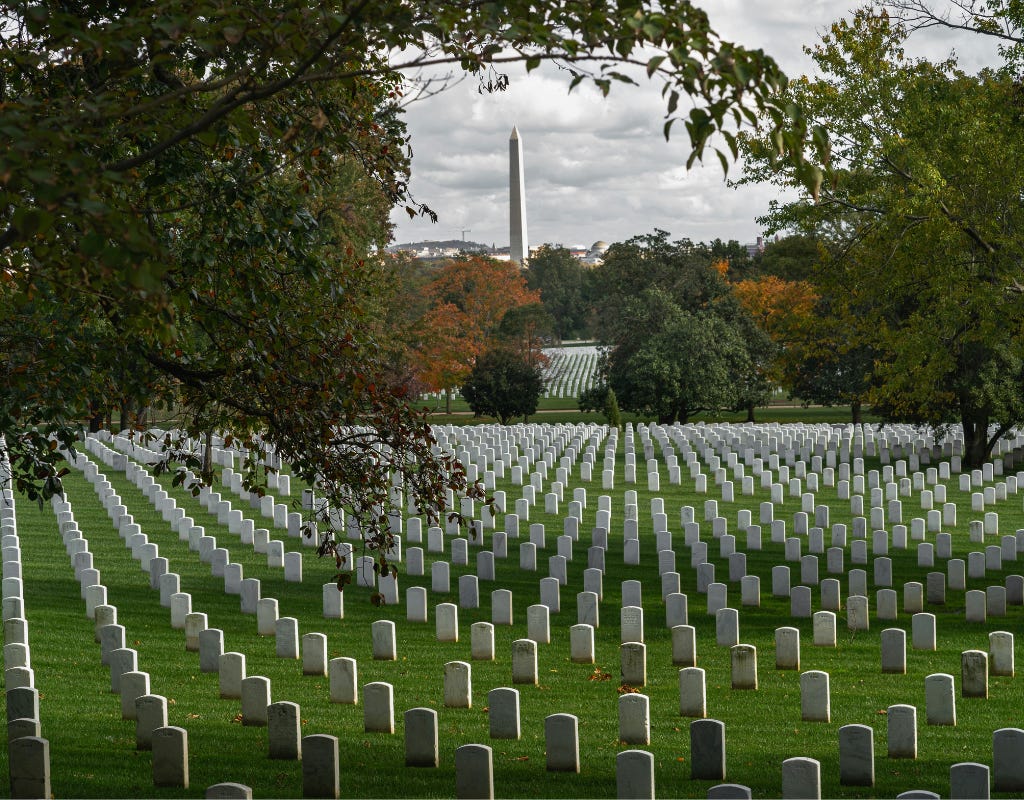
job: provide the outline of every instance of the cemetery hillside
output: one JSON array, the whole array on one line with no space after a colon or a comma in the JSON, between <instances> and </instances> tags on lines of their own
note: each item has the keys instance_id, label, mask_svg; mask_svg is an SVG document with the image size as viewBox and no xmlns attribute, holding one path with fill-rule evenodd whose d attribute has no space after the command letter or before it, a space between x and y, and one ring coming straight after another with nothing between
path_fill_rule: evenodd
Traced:
<instances>
[{"instance_id":1,"label":"cemetery hillside","mask_svg":"<svg viewBox=\"0 0 1024 800\"><path fill-rule=\"evenodd\" d=\"M1024 629L1024 132L1021 93L1024 10L1007 0L897 0L852 10L805 46L814 74L788 78L769 54L722 37L690 0L452 2L448 0L280 0L270 3L158 0L145 4L4 3L0 8L0 552L6 730L0 794L14 798L217 797L1010 798L1024 796L1024 685L1016 681L1016 645ZM510 138L509 248L430 258L397 249L393 212L428 221L453 197L412 194L415 137L405 112L468 79L487 104L513 82L553 76L595 103L631 91L660 105L660 135L683 141L680 165L719 162L733 185L771 187L756 245L648 228L587 250L527 242L521 137ZM984 70L907 55L914 36L931 30L959 43L997 38L999 55Z\"/></svg>"},{"instance_id":2,"label":"cemetery hillside","mask_svg":"<svg viewBox=\"0 0 1024 800\"><path fill-rule=\"evenodd\" d=\"M1024 609L1021 437L1001 441L996 458L977 471L964 469L959 432L937 437L910 426L830 424L550 425L434 427L437 447L458 457L494 500L493 507L452 498L472 525L432 524L394 487L400 511L390 516L392 573L364 545L358 521L334 509L341 566L327 571L302 529L321 500L284 468L261 499L244 490L241 446L215 437L210 446L217 482L196 495L147 467L161 455L122 435L90 434L70 461L64 495L39 508L9 495L3 511L3 601L9 745L3 756L14 796L36 796L46 781L56 797L188 796L251 791L258 796L381 796L713 796L750 790L754 796L892 797L915 790L959 797L1019 797L1024 781L1015 655Z\"/></svg>"}]
</instances>

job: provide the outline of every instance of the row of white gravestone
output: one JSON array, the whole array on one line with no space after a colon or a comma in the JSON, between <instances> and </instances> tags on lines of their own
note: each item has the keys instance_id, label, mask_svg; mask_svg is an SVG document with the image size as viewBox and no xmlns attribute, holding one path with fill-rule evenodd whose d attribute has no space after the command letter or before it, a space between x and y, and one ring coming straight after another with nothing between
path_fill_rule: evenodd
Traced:
<instances>
[{"instance_id":1,"label":"row of white gravestone","mask_svg":"<svg viewBox=\"0 0 1024 800\"><path fill-rule=\"evenodd\" d=\"M176 507L175 501L167 495L146 471L134 462L128 462L125 466L126 474L145 494L178 533L180 539L189 541L190 549L199 551L201 560L211 565L211 572L216 576L225 578L226 592L239 594L242 580L242 566L230 563L230 554L227 548L218 548L215 537L205 535L205 529L195 525L192 519L184 516L183 510ZM207 491L206 506L211 513L217 513L219 522L229 525L229 532L238 534L242 543L252 545L257 553L266 553L269 568L284 568L285 581L302 582L302 554L297 552L284 553L284 542L269 540L269 532L264 529L255 529L251 520L245 520L239 511L232 511L226 501L220 502ZM116 526L131 523L124 506L118 505L110 512ZM302 516L295 514L298 519L290 520L297 536ZM86 464L81 463L91 480L97 475ZM151 554L145 554L141 562L147 570ZM104 447L94 439L93 449ZM144 537L140 537L139 546L145 546ZM119 511L123 518L114 515ZM123 534L128 538L132 531Z\"/></svg>"},{"instance_id":2,"label":"row of white gravestone","mask_svg":"<svg viewBox=\"0 0 1024 800\"><path fill-rule=\"evenodd\" d=\"M32 669L27 620L25 615L20 545L18 538L15 497L6 480L0 480L0 537L3 553L3 585L2 590L4 645L4 674L6 691L7 737L10 794L12 798L50 797L50 764L49 741L41 737L38 693L34 686L34 673ZM0 439L0 477L10 475L10 465L6 457L6 449Z\"/></svg>"},{"instance_id":3,"label":"row of white gravestone","mask_svg":"<svg viewBox=\"0 0 1024 800\"><path fill-rule=\"evenodd\" d=\"M591 387L596 379L598 358L597 348L592 347L546 348L543 353L550 359L543 373L546 397L578 397L582 392Z\"/></svg>"},{"instance_id":4,"label":"row of white gravestone","mask_svg":"<svg viewBox=\"0 0 1024 800\"><path fill-rule=\"evenodd\" d=\"M875 478L870 482L879 482L877 477L878 473L876 470L872 470L869 476ZM915 473L915 478L921 477L920 481L922 486L924 486L924 478L925 476L920 473ZM911 520L915 523L917 522L921 522L923 528L926 521L924 518L919 520ZM933 525L929 519L929 523L932 528L936 528L937 524L941 524L941 520L934 523ZM1016 483L1016 477L1010 477L1007 482L1011 482ZM999 487L1006 490L1007 483L1000 483ZM812 496L804 496L805 504L810 497ZM800 518L798 515L797 520L797 524L800 528ZM855 476L855 480L859 478L862 482L863 476ZM936 479L936 475L929 475L933 480ZM782 467L779 469L787 471L788 467ZM948 467L948 464L943 463L942 467ZM948 474L948 469L943 470L947 476ZM951 509L947 507L947 516ZM915 528L916 526L914 523L910 528ZM944 487L940 487L936 489L942 489L944 492ZM862 489L862 487L855 487L855 489ZM911 534L916 534L916 531L912 531ZM813 499L810 504L813 506ZM952 506L952 504L947 504L947 506ZM934 469L929 472L935 472ZM1014 486L1013 489L1016 490L1016 486ZM877 491L881 493L881 490L875 490ZM840 465L843 466L850 466L848 465ZM977 471L981 473L981 470ZM890 477L887 474L886 477ZM893 484L892 487L896 487ZM823 505L822 508L826 508ZM740 528L742 525L740 522ZM829 469L825 472L830 471ZM919 481L914 480L918 483ZM693 453L689 455L694 455ZM891 469L890 467L886 469ZM781 498L778 499L781 501ZM530 498L526 498L527 500ZM858 509L854 509L855 511ZM862 513L862 508L861 511ZM485 522L486 524L486 519ZM991 526L991 521L990 524Z\"/></svg>"},{"instance_id":5,"label":"row of white gravestone","mask_svg":"<svg viewBox=\"0 0 1024 800\"><path fill-rule=\"evenodd\" d=\"M123 718L136 721L136 749L153 751L153 780L155 786L189 787L187 730L167 724L167 701L163 696L151 694L148 673L136 671L137 655L135 651L124 647L124 627L116 624L116 607L96 604L92 609L96 618L97 639L101 644L101 659L111 669L111 690L119 693ZM223 651L223 631L206 628L205 614L184 613L186 650L199 650L201 670L218 671ZM322 664L326 665L326 638L319 634L304 636L304 645L315 636L321 640L304 647L304 669L317 670L315 654L320 652ZM251 797L251 789L241 784L227 783L209 787L207 795L219 797ZM176 594L171 596L173 613L181 615L186 595ZM70 503L54 498L54 509L58 515L70 514ZM19 702L31 699L8 697L8 708L20 708ZM326 666L321 666L314 674L326 674ZM93 590L100 589L105 596L105 586L91 586ZM266 692L269 700L269 681ZM243 700L243 711L248 710Z\"/></svg>"}]
</instances>

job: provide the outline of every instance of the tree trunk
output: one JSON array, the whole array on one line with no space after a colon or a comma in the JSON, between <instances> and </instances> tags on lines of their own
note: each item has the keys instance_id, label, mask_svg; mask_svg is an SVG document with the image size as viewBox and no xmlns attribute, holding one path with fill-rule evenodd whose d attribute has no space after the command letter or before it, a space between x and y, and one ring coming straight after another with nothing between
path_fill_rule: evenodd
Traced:
<instances>
[{"instance_id":1,"label":"tree trunk","mask_svg":"<svg viewBox=\"0 0 1024 800\"><path fill-rule=\"evenodd\" d=\"M962 461L962 466L967 469L980 469L990 456L990 448L988 438L988 427L989 421L987 415L982 414L972 415L963 412L961 416L964 435L964 453Z\"/></svg>"},{"instance_id":2,"label":"tree trunk","mask_svg":"<svg viewBox=\"0 0 1024 800\"><path fill-rule=\"evenodd\" d=\"M450 388L445 388L445 413L449 415L452 413L451 408L452 397L452 393Z\"/></svg>"},{"instance_id":3,"label":"tree trunk","mask_svg":"<svg viewBox=\"0 0 1024 800\"><path fill-rule=\"evenodd\" d=\"M92 415L89 421L89 433L96 433L103 428L104 412L98 408L98 404L90 404L90 411Z\"/></svg>"},{"instance_id":4,"label":"tree trunk","mask_svg":"<svg viewBox=\"0 0 1024 800\"><path fill-rule=\"evenodd\" d=\"M755 423L755 406L753 402L750 402L747 407L747 413L746 422L751 423Z\"/></svg>"},{"instance_id":5,"label":"tree trunk","mask_svg":"<svg viewBox=\"0 0 1024 800\"><path fill-rule=\"evenodd\" d=\"M854 400L851 404L851 415L853 424L862 424L863 418L861 402L858 400Z\"/></svg>"},{"instance_id":6,"label":"tree trunk","mask_svg":"<svg viewBox=\"0 0 1024 800\"><path fill-rule=\"evenodd\" d=\"M202 470L202 478L204 483L212 486L213 482L212 442L213 436L213 431L209 430L205 432L204 443L205 445L204 450Z\"/></svg>"}]
</instances>

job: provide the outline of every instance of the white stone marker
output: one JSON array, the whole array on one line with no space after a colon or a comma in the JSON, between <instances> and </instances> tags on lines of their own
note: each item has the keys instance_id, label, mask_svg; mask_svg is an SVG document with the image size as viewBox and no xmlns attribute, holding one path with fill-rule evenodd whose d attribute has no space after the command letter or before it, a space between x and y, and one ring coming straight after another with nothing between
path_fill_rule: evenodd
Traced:
<instances>
[{"instance_id":1,"label":"white stone marker","mask_svg":"<svg viewBox=\"0 0 1024 800\"><path fill-rule=\"evenodd\" d=\"M799 670L800 666L800 648L799 629L792 627L780 627L775 630L776 659L776 669Z\"/></svg>"},{"instance_id":2,"label":"white stone marker","mask_svg":"<svg viewBox=\"0 0 1024 800\"><path fill-rule=\"evenodd\" d=\"M586 623L570 626L570 658L573 663L595 663L595 644L594 627Z\"/></svg>"},{"instance_id":3,"label":"white stone marker","mask_svg":"<svg viewBox=\"0 0 1024 800\"><path fill-rule=\"evenodd\" d=\"M721 608L716 615L716 642L718 646L727 647L731 647L739 643L739 618L737 609L729 608Z\"/></svg>"},{"instance_id":4,"label":"white stone marker","mask_svg":"<svg viewBox=\"0 0 1024 800\"><path fill-rule=\"evenodd\" d=\"M520 739L519 691L513 688L501 687L488 692L489 721L490 737L500 739Z\"/></svg>"},{"instance_id":5,"label":"white stone marker","mask_svg":"<svg viewBox=\"0 0 1024 800\"><path fill-rule=\"evenodd\" d=\"M823 647L836 647L837 641L837 634L836 629L837 625L835 612L829 611L819 611L814 613L813 618L813 645Z\"/></svg>"},{"instance_id":6,"label":"white stone marker","mask_svg":"<svg viewBox=\"0 0 1024 800\"><path fill-rule=\"evenodd\" d=\"M396 628L394 622L390 620L376 620L371 626L372 655L375 660L397 660Z\"/></svg>"},{"instance_id":7,"label":"white stone marker","mask_svg":"<svg viewBox=\"0 0 1024 800\"><path fill-rule=\"evenodd\" d=\"M471 659L493 661L495 657L494 632L494 624L482 621L471 624Z\"/></svg>"},{"instance_id":8,"label":"white stone marker","mask_svg":"<svg viewBox=\"0 0 1024 800\"><path fill-rule=\"evenodd\" d=\"M461 661L453 661L445 664L444 671L443 695L445 707L458 708L472 708L472 700L471 664Z\"/></svg>"},{"instance_id":9,"label":"white stone marker","mask_svg":"<svg viewBox=\"0 0 1024 800\"><path fill-rule=\"evenodd\" d=\"M302 737L301 746L304 756L302 763L302 792L304 797L329 798L338 799L340 790L339 746L337 737L324 734L315 734Z\"/></svg>"},{"instance_id":10,"label":"white stone marker","mask_svg":"<svg viewBox=\"0 0 1024 800\"><path fill-rule=\"evenodd\" d=\"M758 689L757 654L756 647L749 644L736 644L730 648L731 660L731 687L735 690L754 690Z\"/></svg>"},{"instance_id":11,"label":"white stone marker","mask_svg":"<svg viewBox=\"0 0 1024 800\"><path fill-rule=\"evenodd\" d=\"M619 697L618 709L619 723L619 740L626 743L648 745L650 744L650 723L649 698L645 695L637 693L627 693Z\"/></svg>"},{"instance_id":12,"label":"white stone marker","mask_svg":"<svg viewBox=\"0 0 1024 800\"><path fill-rule=\"evenodd\" d=\"M512 675L512 683L517 684L529 684L536 685L538 681L537 648L537 643L531 639L519 639L512 642L512 655L511 659Z\"/></svg>"},{"instance_id":13,"label":"white stone marker","mask_svg":"<svg viewBox=\"0 0 1024 800\"><path fill-rule=\"evenodd\" d=\"M644 642L644 616L642 607L631 605L627 605L620 609L620 643L633 642Z\"/></svg>"},{"instance_id":14,"label":"white stone marker","mask_svg":"<svg viewBox=\"0 0 1024 800\"><path fill-rule=\"evenodd\" d=\"M120 696L122 719L129 720L136 720L136 699L150 694L150 677L148 672L132 671L123 674L120 678Z\"/></svg>"},{"instance_id":15,"label":"white stone marker","mask_svg":"<svg viewBox=\"0 0 1024 800\"><path fill-rule=\"evenodd\" d=\"M706 705L706 675L703 669L696 667L687 667L680 670L678 675L680 700L680 716L703 718L707 716Z\"/></svg>"},{"instance_id":16,"label":"white stone marker","mask_svg":"<svg viewBox=\"0 0 1024 800\"><path fill-rule=\"evenodd\" d=\"M847 602L847 625L849 630L854 631L869 630L869 612L868 597L861 595L856 595L849 598Z\"/></svg>"},{"instance_id":17,"label":"white stone marker","mask_svg":"<svg viewBox=\"0 0 1024 800\"><path fill-rule=\"evenodd\" d=\"M353 704L358 704L357 678L358 672L356 659L348 658L334 658L329 661L328 668L330 701L334 703Z\"/></svg>"},{"instance_id":18,"label":"white stone marker","mask_svg":"<svg viewBox=\"0 0 1024 800\"><path fill-rule=\"evenodd\" d=\"M820 763L813 758L799 757L785 759L782 763L782 799L787 800L821 800L821 790Z\"/></svg>"},{"instance_id":19,"label":"white stone marker","mask_svg":"<svg viewBox=\"0 0 1024 800\"><path fill-rule=\"evenodd\" d=\"M992 789L997 792L1014 792L1019 794L1024 791L1024 730L1017 728L1002 728L993 732L993 759L992 770L993 784Z\"/></svg>"},{"instance_id":20,"label":"white stone marker","mask_svg":"<svg viewBox=\"0 0 1024 800\"><path fill-rule=\"evenodd\" d=\"M51 798L49 740L34 736L26 736L8 742L10 789L12 798Z\"/></svg>"},{"instance_id":21,"label":"white stone marker","mask_svg":"<svg viewBox=\"0 0 1024 800\"><path fill-rule=\"evenodd\" d=\"M961 693L963 697L971 697L988 698L988 652L978 650L968 650L961 653L962 676L961 681Z\"/></svg>"},{"instance_id":22,"label":"white stone marker","mask_svg":"<svg viewBox=\"0 0 1024 800\"><path fill-rule=\"evenodd\" d=\"M296 660L300 657L299 644L298 620L293 617L284 617L278 619L275 624L275 652L278 658L292 659Z\"/></svg>"},{"instance_id":23,"label":"white stone marker","mask_svg":"<svg viewBox=\"0 0 1024 800\"><path fill-rule=\"evenodd\" d=\"M531 639L539 644L546 644L550 643L550 610L547 605L538 604L527 607L527 638Z\"/></svg>"},{"instance_id":24,"label":"white stone marker","mask_svg":"<svg viewBox=\"0 0 1024 800\"><path fill-rule=\"evenodd\" d=\"M167 726L153 730L152 737L153 767L153 782L155 786L189 788L188 733L183 727Z\"/></svg>"},{"instance_id":25,"label":"white stone marker","mask_svg":"<svg viewBox=\"0 0 1024 800\"><path fill-rule=\"evenodd\" d=\"M546 770L551 771L579 772L580 767L579 754L578 719L575 715L558 713L547 716L544 722L546 757Z\"/></svg>"},{"instance_id":26,"label":"white stone marker","mask_svg":"<svg viewBox=\"0 0 1024 800\"><path fill-rule=\"evenodd\" d=\"M1004 676L1013 677L1015 673L1014 646L1014 637L1012 633L1005 631L994 631L989 634L989 661L990 673L994 676Z\"/></svg>"},{"instance_id":27,"label":"white stone marker","mask_svg":"<svg viewBox=\"0 0 1024 800\"><path fill-rule=\"evenodd\" d=\"M956 713L954 687L954 679L952 675L941 673L936 673L925 677L926 721L928 725L956 725Z\"/></svg>"},{"instance_id":28,"label":"white stone marker","mask_svg":"<svg viewBox=\"0 0 1024 800\"><path fill-rule=\"evenodd\" d=\"M840 784L847 786L873 786L875 780L873 738L873 730L870 726L858 724L850 724L839 727L839 760Z\"/></svg>"},{"instance_id":29,"label":"white stone marker","mask_svg":"<svg viewBox=\"0 0 1024 800\"><path fill-rule=\"evenodd\" d=\"M271 680L262 676L245 677L241 682L241 702L242 722L243 726L266 726L268 722L268 708L271 703Z\"/></svg>"},{"instance_id":30,"label":"white stone marker","mask_svg":"<svg viewBox=\"0 0 1024 800\"><path fill-rule=\"evenodd\" d=\"M691 765L691 780L724 780L726 771L726 759L725 726L723 722L711 719L697 719L690 724Z\"/></svg>"},{"instance_id":31,"label":"white stone marker","mask_svg":"<svg viewBox=\"0 0 1024 800\"><path fill-rule=\"evenodd\" d=\"M621 800L655 800L654 758L652 753L636 749L619 752L616 757L616 779L617 797Z\"/></svg>"},{"instance_id":32,"label":"white stone marker","mask_svg":"<svg viewBox=\"0 0 1024 800\"><path fill-rule=\"evenodd\" d=\"M906 674L906 632L900 628L889 628L882 631L880 640L881 648L881 672L888 674Z\"/></svg>"},{"instance_id":33,"label":"white stone marker","mask_svg":"<svg viewBox=\"0 0 1024 800\"><path fill-rule=\"evenodd\" d=\"M136 750L152 750L152 735L155 730L167 726L167 701L165 697L157 695L147 695L136 698L135 702L136 738Z\"/></svg>"},{"instance_id":34,"label":"white stone marker","mask_svg":"<svg viewBox=\"0 0 1024 800\"><path fill-rule=\"evenodd\" d=\"M917 759L917 710L915 706L904 704L897 704L887 707L887 735L888 757L892 759L897 758Z\"/></svg>"},{"instance_id":35,"label":"white stone marker","mask_svg":"<svg viewBox=\"0 0 1024 800\"><path fill-rule=\"evenodd\" d=\"M961 762L950 766L950 800L987 800L990 796L990 771L988 765L972 762Z\"/></svg>"},{"instance_id":36,"label":"white stone marker","mask_svg":"<svg viewBox=\"0 0 1024 800\"><path fill-rule=\"evenodd\" d=\"M673 664L679 666L695 666L697 654L696 647L696 636L695 627L688 625L678 625L671 628Z\"/></svg>"},{"instance_id":37,"label":"white stone marker","mask_svg":"<svg viewBox=\"0 0 1024 800\"><path fill-rule=\"evenodd\" d=\"M493 766L493 755L490 747L478 744L465 744L455 750L455 797L461 800L494 800Z\"/></svg>"},{"instance_id":38,"label":"white stone marker","mask_svg":"<svg viewBox=\"0 0 1024 800\"><path fill-rule=\"evenodd\" d=\"M321 633L307 633L302 636L301 644L302 656L302 667L303 675L327 677L327 636Z\"/></svg>"},{"instance_id":39,"label":"white stone marker","mask_svg":"<svg viewBox=\"0 0 1024 800\"><path fill-rule=\"evenodd\" d=\"M393 685L385 682L375 682L367 684L363 687L364 711L364 732L379 732L393 734L395 729L394 714Z\"/></svg>"},{"instance_id":40,"label":"white stone marker","mask_svg":"<svg viewBox=\"0 0 1024 800\"><path fill-rule=\"evenodd\" d=\"M513 596L511 590L501 589L491 592L491 602L492 606L491 619L492 624L497 625L513 625Z\"/></svg>"},{"instance_id":41,"label":"white stone marker","mask_svg":"<svg viewBox=\"0 0 1024 800\"><path fill-rule=\"evenodd\" d=\"M300 708L296 703L285 701L280 701L268 705L268 729L267 733L268 747L268 757L272 759L295 760L302 758L301 743L301 725Z\"/></svg>"},{"instance_id":42,"label":"white stone marker","mask_svg":"<svg viewBox=\"0 0 1024 800\"><path fill-rule=\"evenodd\" d=\"M627 642L620 645L620 666L622 682L632 687L642 687L646 685L646 647L643 643L633 642Z\"/></svg>"},{"instance_id":43,"label":"white stone marker","mask_svg":"<svg viewBox=\"0 0 1024 800\"><path fill-rule=\"evenodd\" d=\"M439 744L438 719L436 710L422 707L407 710L404 714L405 740L405 766L436 768L439 763Z\"/></svg>"},{"instance_id":44,"label":"white stone marker","mask_svg":"<svg viewBox=\"0 0 1024 800\"><path fill-rule=\"evenodd\" d=\"M274 598L261 598L257 604L257 631L260 636L270 636L276 634L276 626L278 618L278 601Z\"/></svg>"},{"instance_id":45,"label":"white stone marker","mask_svg":"<svg viewBox=\"0 0 1024 800\"><path fill-rule=\"evenodd\" d=\"M458 609L457 605L450 603L442 603L435 606L435 631L437 640L444 642L457 642L459 637L458 624Z\"/></svg>"},{"instance_id":46,"label":"white stone marker","mask_svg":"<svg viewBox=\"0 0 1024 800\"><path fill-rule=\"evenodd\" d=\"M804 721L830 722L830 698L829 675L826 671L812 670L801 674L800 678L801 698L801 716Z\"/></svg>"}]
</instances>

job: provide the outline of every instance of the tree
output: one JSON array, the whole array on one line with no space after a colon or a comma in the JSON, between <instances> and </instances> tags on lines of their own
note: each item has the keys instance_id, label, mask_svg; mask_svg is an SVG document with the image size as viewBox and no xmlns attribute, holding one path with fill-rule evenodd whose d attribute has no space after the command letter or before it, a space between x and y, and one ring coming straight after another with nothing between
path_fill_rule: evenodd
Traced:
<instances>
[{"instance_id":1,"label":"tree","mask_svg":"<svg viewBox=\"0 0 1024 800\"><path fill-rule=\"evenodd\" d=\"M517 264L499 261L483 256L472 255L459 257L448 262L434 275L423 291L432 305L417 327L416 360L422 380L435 391L446 391L446 411L450 413L451 390L467 379L476 358L498 339L501 325L510 310L538 303L538 295L527 288L525 279Z\"/></svg>"},{"instance_id":2,"label":"tree","mask_svg":"<svg viewBox=\"0 0 1024 800\"><path fill-rule=\"evenodd\" d=\"M813 237L799 234L792 234L767 243L763 251L755 259L755 270L764 275L769 275L791 281L808 281L812 279L819 261L818 243Z\"/></svg>"},{"instance_id":3,"label":"tree","mask_svg":"<svg viewBox=\"0 0 1024 800\"><path fill-rule=\"evenodd\" d=\"M873 359L867 399L889 418L940 426L960 421L966 441L965 463L973 467L986 460L999 437L1024 420L1023 344L1024 291L1019 282L1019 267L1024 251L1024 212L1019 201L1024 187L1019 89L1011 70L966 75L950 60L940 63L906 59L901 48L907 29L885 13L861 9L851 21L838 22L812 53L823 77L792 84L793 98L829 130L833 149L818 203L808 199L776 206L768 221L775 229L795 229L817 237L824 244L822 265L816 279L851 347L867 348ZM797 179L758 141L751 149L754 176L793 186Z\"/></svg>"},{"instance_id":4,"label":"tree","mask_svg":"<svg viewBox=\"0 0 1024 800\"><path fill-rule=\"evenodd\" d=\"M770 57L720 40L701 11L684 0L582 5L564 2L483 4L366 0L314 4L288 0L268 5L157 1L140 10L130 5L6 4L0 14L0 261L3 277L0 343L0 426L24 491L38 495L59 490L59 448L50 449L50 436L71 447L76 421L109 408L143 408L156 398L184 408L183 426L198 437L218 425L238 431L254 449L275 447L308 479L322 478L332 502L379 521L390 506L386 472L399 470L428 507L463 482L454 466L431 455L429 427L411 411L389 360L387 265L378 256L388 237L388 212L398 202L412 215L434 213L409 195L409 144L398 106L412 94L433 91L404 77L421 68L446 64L478 77L486 91L505 87L504 65L558 61L573 84L591 80L603 91L633 80L622 71L636 66L664 86L667 132L678 118L685 120L693 159L703 156L715 131L735 153L731 126L765 113L793 149L801 145L802 119L777 100L786 80ZM357 442L335 436L342 427L356 424L372 432ZM247 485L260 488L262 471L246 474ZM69 336L52 336L52 313ZM678 112L682 95L696 100L689 112ZM105 355L79 360L92 343Z\"/></svg>"},{"instance_id":5,"label":"tree","mask_svg":"<svg viewBox=\"0 0 1024 800\"><path fill-rule=\"evenodd\" d=\"M606 419L609 426L613 428L621 428L622 424L621 415L616 396L613 390L609 388L606 393L603 410Z\"/></svg>"},{"instance_id":6,"label":"tree","mask_svg":"<svg viewBox=\"0 0 1024 800\"><path fill-rule=\"evenodd\" d=\"M812 313L817 298L812 285L803 281L788 281L769 275L756 279L746 279L733 284L733 290L752 323L766 336L772 347L759 349L755 362L759 368L755 374L759 381L755 383L747 403L748 421L753 422L756 402L769 387L788 384L794 364L802 361L800 345L806 342L814 319Z\"/></svg>"},{"instance_id":7,"label":"tree","mask_svg":"<svg viewBox=\"0 0 1024 800\"><path fill-rule=\"evenodd\" d=\"M738 328L710 309L691 311L682 308L660 289L648 289L628 300L624 313L633 320L632 329L617 339L608 361L607 382L622 408L655 418L661 423L686 422L697 413L735 408L741 405L741 378L751 370L750 354Z\"/></svg>"},{"instance_id":8,"label":"tree","mask_svg":"<svg viewBox=\"0 0 1024 800\"><path fill-rule=\"evenodd\" d=\"M589 307L586 297L586 272L582 264L566 248L544 245L530 258L527 273L527 281L530 288L539 291L542 304L554 322L556 337L561 340L579 338L585 331L589 314Z\"/></svg>"},{"instance_id":9,"label":"tree","mask_svg":"<svg viewBox=\"0 0 1024 800\"><path fill-rule=\"evenodd\" d=\"M666 232L658 231L610 246L603 264L595 270L595 283L604 299L597 311L611 349L601 371L622 409L658 418L661 422L683 421L700 412L744 408L763 402L770 388L763 376L772 343L755 327L714 263L726 264L707 246L684 239L671 243Z\"/></svg>"},{"instance_id":10,"label":"tree","mask_svg":"<svg viewBox=\"0 0 1024 800\"><path fill-rule=\"evenodd\" d=\"M549 360L543 351L545 343L549 343L554 333L555 323L541 303L531 303L511 308L507 311L498 327L495 338L500 342L519 354L524 361L542 368L548 366Z\"/></svg>"},{"instance_id":11,"label":"tree","mask_svg":"<svg viewBox=\"0 0 1024 800\"><path fill-rule=\"evenodd\" d=\"M539 367L526 361L519 355L506 348L496 348L486 352L478 358L461 390L462 394L476 416L494 416L502 424L508 424L514 417L523 416L525 420L537 410L538 402L544 386L543 378Z\"/></svg>"}]
</instances>

